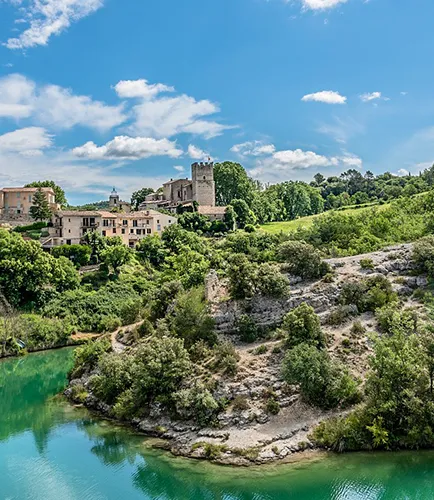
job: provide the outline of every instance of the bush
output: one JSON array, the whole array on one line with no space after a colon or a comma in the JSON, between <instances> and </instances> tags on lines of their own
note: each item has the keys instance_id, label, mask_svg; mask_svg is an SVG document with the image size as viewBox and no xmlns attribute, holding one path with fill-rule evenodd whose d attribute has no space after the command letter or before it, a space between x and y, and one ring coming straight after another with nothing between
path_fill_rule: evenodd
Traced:
<instances>
[{"instance_id":1,"label":"bush","mask_svg":"<svg viewBox=\"0 0 434 500\"><path fill-rule=\"evenodd\" d=\"M288 241L281 244L277 251L277 256L280 261L285 263L285 269L291 274L305 278L318 278L327 274L330 270L329 265L322 261L320 253L313 246L302 241Z\"/></svg>"},{"instance_id":2,"label":"bush","mask_svg":"<svg viewBox=\"0 0 434 500\"><path fill-rule=\"evenodd\" d=\"M373 270L375 266L373 260L368 258L364 258L359 261L360 265L362 269L366 269Z\"/></svg>"},{"instance_id":3,"label":"bush","mask_svg":"<svg viewBox=\"0 0 434 500\"><path fill-rule=\"evenodd\" d=\"M239 356L235 349L234 345L230 342L222 342L215 347L214 350L215 355L214 368L222 370L224 374L229 376L233 376L237 373L238 369L238 364Z\"/></svg>"},{"instance_id":4,"label":"bush","mask_svg":"<svg viewBox=\"0 0 434 500\"><path fill-rule=\"evenodd\" d=\"M90 340L85 344L75 349L74 354L74 365L69 375L69 379L79 378L85 373L90 371L95 368L101 356L112 348L109 339L102 339L94 341Z\"/></svg>"},{"instance_id":5,"label":"bush","mask_svg":"<svg viewBox=\"0 0 434 500\"><path fill-rule=\"evenodd\" d=\"M416 311L411 309L406 309L402 310L398 308L396 304L390 304L378 309L375 314L377 320L381 331L389 335L398 330L409 333L416 333L418 326L418 316Z\"/></svg>"},{"instance_id":6,"label":"bush","mask_svg":"<svg viewBox=\"0 0 434 500\"><path fill-rule=\"evenodd\" d=\"M252 224L247 224L244 228L244 230L248 233L254 233L256 230L255 226Z\"/></svg>"},{"instance_id":7,"label":"bush","mask_svg":"<svg viewBox=\"0 0 434 500\"><path fill-rule=\"evenodd\" d=\"M350 331L352 335L358 336L363 335L366 331L365 327L364 327L360 321L355 321L352 326L351 330Z\"/></svg>"},{"instance_id":8,"label":"bush","mask_svg":"<svg viewBox=\"0 0 434 500\"><path fill-rule=\"evenodd\" d=\"M194 385L193 387L182 389L174 393L173 397L177 414L181 418L185 420L194 419L199 425L203 426L211 422L216 416L220 410L220 406L211 393L203 384L199 382Z\"/></svg>"},{"instance_id":9,"label":"bush","mask_svg":"<svg viewBox=\"0 0 434 500\"><path fill-rule=\"evenodd\" d=\"M260 335L260 331L254 320L248 315L244 314L237 319L235 324L237 332L241 341L248 343L254 342L258 339Z\"/></svg>"},{"instance_id":10,"label":"bush","mask_svg":"<svg viewBox=\"0 0 434 500\"><path fill-rule=\"evenodd\" d=\"M57 258L62 256L67 258L73 262L77 267L85 266L89 264L92 250L90 246L84 245L60 245L62 246L54 247L51 251L52 255Z\"/></svg>"},{"instance_id":11,"label":"bush","mask_svg":"<svg viewBox=\"0 0 434 500\"><path fill-rule=\"evenodd\" d=\"M339 305L330 312L326 320L328 324L334 326L338 326L342 324L352 317L358 315L358 308L353 304L348 305Z\"/></svg>"},{"instance_id":12,"label":"bush","mask_svg":"<svg viewBox=\"0 0 434 500\"><path fill-rule=\"evenodd\" d=\"M360 312L373 311L397 300L397 296L395 292L393 292L392 285L386 277L380 275L370 277L360 282L353 282L345 283L342 287L340 299L341 303L345 305L355 304Z\"/></svg>"},{"instance_id":13,"label":"bush","mask_svg":"<svg viewBox=\"0 0 434 500\"><path fill-rule=\"evenodd\" d=\"M42 229L47 227L47 223L42 221L43 222L36 222L32 224L23 226L16 226L13 230L13 231L18 233L33 232L31 231L37 232L41 230Z\"/></svg>"},{"instance_id":14,"label":"bush","mask_svg":"<svg viewBox=\"0 0 434 500\"><path fill-rule=\"evenodd\" d=\"M301 305L285 315L281 328L287 334L287 340L286 342L288 347L294 347L302 343L306 343L317 347L321 347L325 345L325 338L320 325L320 321L313 308L305 303L302 303Z\"/></svg>"},{"instance_id":15,"label":"bush","mask_svg":"<svg viewBox=\"0 0 434 500\"><path fill-rule=\"evenodd\" d=\"M412 257L417 267L421 272L425 272L432 276L434 273L434 235L430 235L420 240L414 244L413 249Z\"/></svg>"},{"instance_id":16,"label":"bush","mask_svg":"<svg viewBox=\"0 0 434 500\"><path fill-rule=\"evenodd\" d=\"M247 398L244 396L238 395L234 397L233 404L233 409L236 411L244 411L249 409L249 404Z\"/></svg>"},{"instance_id":17,"label":"bush","mask_svg":"<svg viewBox=\"0 0 434 500\"><path fill-rule=\"evenodd\" d=\"M338 406L344 407L355 403L359 398L356 381L350 375L347 369L343 366L335 362L331 361L327 352L319 350L313 346L308 344L300 344L287 352L283 364L283 378L289 384L299 384L301 392L306 401L325 409L334 408Z\"/></svg>"},{"instance_id":18,"label":"bush","mask_svg":"<svg viewBox=\"0 0 434 500\"><path fill-rule=\"evenodd\" d=\"M267 413L269 413L273 415L277 415L280 411L280 405L278 401L272 397L268 399L266 405L266 409Z\"/></svg>"}]
</instances>

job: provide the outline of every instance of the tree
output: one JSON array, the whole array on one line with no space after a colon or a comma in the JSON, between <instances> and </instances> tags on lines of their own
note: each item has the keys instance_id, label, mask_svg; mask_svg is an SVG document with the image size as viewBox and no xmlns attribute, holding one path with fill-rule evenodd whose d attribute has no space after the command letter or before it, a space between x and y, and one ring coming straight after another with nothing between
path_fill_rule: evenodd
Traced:
<instances>
[{"instance_id":1,"label":"tree","mask_svg":"<svg viewBox=\"0 0 434 500\"><path fill-rule=\"evenodd\" d=\"M228 230L228 231L232 231L235 229L236 225L236 214L234 209L230 204L226 209L224 216L224 223L225 223Z\"/></svg>"},{"instance_id":2,"label":"tree","mask_svg":"<svg viewBox=\"0 0 434 500\"><path fill-rule=\"evenodd\" d=\"M284 380L289 384L299 384L302 396L309 402L325 409L329 409L334 408L340 405L344 407L356 402L359 398L359 394L357 388L357 383L350 375L347 369L340 364L331 361L327 352L319 350L314 346L307 344L301 344L288 351L284 359L282 372Z\"/></svg>"},{"instance_id":3,"label":"tree","mask_svg":"<svg viewBox=\"0 0 434 500\"><path fill-rule=\"evenodd\" d=\"M312 345L317 348L325 346L325 337L322 331L319 318L315 313L313 308L305 303L302 304L285 315L282 325L282 329L287 335L287 345L290 347L294 347L302 343Z\"/></svg>"},{"instance_id":4,"label":"tree","mask_svg":"<svg viewBox=\"0 0 434 500\"><path fill-rule=\"evenodd\" d=\"M320 252L313 247L313 246L302 241L288 241L281 244L277 250L277 256L280 261L285 263L285 268L290 274L304 278L318 278L325 275L328 271L329 267L321 258Z\"/></svg>"},{"instance_id":5,"label":"tree","mask_svg":"<svg viewBox=\"0 0 434 500\"><path fill-rule=\"evenodd\" d=\"M67 258L72 261L75 265L79 267L88 265L90 261L91 253L91 248L86 245L61 245L53 248L51 252L54 257L59 257L63 256Z\"/></svg>"},{"instance_id":6,"label":"tree","mask_svg":"<svg viewBox=\"0 0 434 500\"><path fill-rule=\"evenodd\" d=\"M236 218L237 226L242 229L248 224L256 224L256 218L254 214L244 199L233 199L230 204L236 214Z\"/></svg>"},{"instance_id":7,"label":"tree","mask_svg":"<svg viewBox=\"0 0 434 500\"><path fill-rule=\"evenodd\" d=\"M245 201L250 206L253 199L253 194L255 190L255 185L248 176L241 164L227 161L222 163L216 163L214 166L214 176L216 191L216 199L217 205L224 206L229 204L234 199L240 199Z\"/></svg>"},{"instance_id":8,"label":"tree","mask_svg":"<svg viewBox=\"0 0 434 500\"><path fill-rule=\"evenodd\" d=\"M104 251L107 246L107 239L103 237L99 232L90 230L86 232L83 238L84 243L90 246L91 250L91 260L95 263L100 262L102 252Z\"/></svg>"},{"instance_id":9,"label":"tree","mask_svg":"<svg viewBox=\"0 0 434 500\"><path fill-rule=\"evenodd\" d=\"M129 262L132 256L131 251L128 247L122 244L122 245L109 246L102 252L101 257L102 262L108 267L106 268L112 269L114 274L118 274L121 267Z\"/></svg>"},{"instance_id":10,"label":"tree","mask_svg":"<svg viewBox=\"0 0 434 500\"><path fill-rule=\"evenodd\" d=\"M136 247L136 250L140 256L144 261L149 261L154 267L159 268L164 264L165 260L168 255L168 252L161 238L157 235L153 235L143 239L140 242Z\"/></svg>"},{"instance_id":11,"label":"tree","mask_svg":"<svg viewBox=\"0 0 434 500\"><path fill-rule=\"evenodd\" d=\"M199 231L205 232L209 229L211 225L208 217L202 215L197 212L185 212L178 218L178 222L181 227L187 230L196 232Z\"/></svg>"},{"instance_id":12,"label":"tree","mask_svg":"<svg viewBox=\"0 0 434 500\"><path fill-rule=\"evenodd\" d=\"M154 189L146 187L143 188L137 191L133 192L131 199L131 204L135 210L137 210L140 204L145 201L146 196L150 194L154 193Z\"/></svg>"},{"instance_id":13,"label":"tree","mask_svg":"<svg viewBox=\"0 0 434 500\"><path fill-rule=\"evenodd\" d=\"M43 181L36 181L26 185L25 187L35 187L39 188L48 187L52 188L55 194L55 199L56 203L60 204L61 208L67 206L67 201L64 190L53 181L51 180L47 180Z\"/></svg>"},{"instance_id":14,"label":"tree","mask_svg":"<svg viewBox=\"0 0 434 500\"><path fill-rule=\"evenodd\" d=\"M214 329L214 319L208 314L207 304L205 300L203 288L195 288L181 293L177 296L172 318L170 320L171 329L175 335L183 339L186 348L189 349L198 341L203 341L210 345L214 345L217 339Z\"/></svg>"},{"instance_id":15,"label":"tree","mask_svg":"<svg viewBox=\"0 0 434 500\"><path fill-rule=\"evenodd\" d=\"M49 205L47 198L45 194L40 187L35 193L32 198L32 202L33 204L30 208L30 213L33 219L41 221L46 220L51 218L52 212Z\"/></svg>"}]
</instances>

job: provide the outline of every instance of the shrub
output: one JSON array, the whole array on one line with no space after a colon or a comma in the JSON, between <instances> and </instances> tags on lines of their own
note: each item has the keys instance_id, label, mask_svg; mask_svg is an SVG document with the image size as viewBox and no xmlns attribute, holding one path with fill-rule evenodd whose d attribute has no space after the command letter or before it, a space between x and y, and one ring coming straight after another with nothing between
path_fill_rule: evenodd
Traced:
<instances>
[{"instance_id":1,"label":"shrub","mask_svg":"<svg viewBox=\"0 0 434 500\"><path fill-rule=\"evenodd\" d=\"M287 352L283 364L283 377L286 382L290 384L299 384L302 395L309 402L325 409L334 408L338 406L344 407L354 403L359 399L359 395L356 382L350 375L347 369L343 366L335 362L331 361L327 352L319 350L313 346L308 344L300 344Z\"/></svg>"},{"instance_id":2,"label":"shrub","mask_svg":"<svg viewBox=\"0 0 434 500\"><path fill-rule=\"evenodd\" d=\"M366 331L365 327L364 327L360 321L355 321L352 326L351 331L350 329L352 335L359 336L365 333Z\"/></svg>"},{"instance_id":3,"label":"shrub","mask_svg":"<svg viewBox=\"0 0 434 500\"><path fill-rule=\"evenodd\" d=\"M94 341L90 340L85 344L75 349L74 354L74 365L68 377L72 379L81 377L84 373L89 372L94 368L95 368L102 355L111 349L111 345L109 339L102 339Z\"/></svg>"},{"instance_id":4,"label":"shrub","mask_svg":"<svg viewBox=\"0 0 434 500\"><path fill-rule=\"evenodd\" d=\"M340 299L341 303L345 305L355 304L360 312L373 311L397 300L397 296L395 292L393 292L392 285L384 276L379 275L370 277L360 282L353 282L345 283L342 287Z\"/></svg>"},{"instance_id":5,"label":"shrub","mask_svg":"<svg viewBox=\"0 0 434 500\"><path fill-rule=\"evenodd\" d=\"M260 337L260 332L258 327L253 319L249 315L245 314L241 316L236 320L236 329L239 336L240 340L247 343L251 343L256 341Z\"/></svg>"},{"instance_id":6,"label":"shrub","mask_svg":"<svg viewBox=\"0 0 434 500\"><path fill-rule=\"evenodd\" d=\"M203 384L199 382L194 385L193 387L182 389L174 393L173 397L177 414L184 420L193 419L200 425L205 425L211 422L220 410L220 406L211 393Z\"/></svg>"},{"instance_id":7,"label":"shrub","mask_svg":"<svg viewBox=\"0 0 434 500\"><path fill-rule=\"evenodd\" d=\"M89 394L83 384L74 384L76 385L72 385L71 389L70 396L72 400L81 404L83 404L88 396Z\"/></svg>"},{"instance_id":8,"label":"shrub","mask_svg":"<svg viewBox=\"0 0 434 500\"><path fill-rule=\"evenodd\" d=\"M319 347L325 345L325 338L320 325L320 321L313 308L305 303L302 303L301 305L285 315L282 325L282 329L287 335L287 347L293 347L301 343L305 343Z\"/></svg>"},{"instance_id":9,"label":"shrub","mask_svg":"<svg viewBox=\"0 0 434 500\"><path fill-rule=\"evenodd\" d=\"M377 310L375 314L377 320L381 331L387 334L391 334L393 332L398 330L410 333L416 333L418 326L418 316L416 310L408 309L401 310L397 308L396 304L389 304Z\"/></svg>"},{"instance_id":10,"label":"shrub","mask_svg":"<svg viewBox=\"0 0 434 500\"><path fill-rule=\"evenodd\" d=\"M252 224L246 224L244 228L244 230L248 233L254 233L256 230L255 226Z\"/></svg>"},{"instance_id":11,"label":"shrub","mask_svg":"<svg viewBox=\"0 0 434 500\"><path fill-rule=\"evenodd\" d=\"M244 396L238 395L234 397L233 405L233 409L236 411L244 411L249 409L249 404L247 398Z\"/></svg>"},{"instance_id":12,"label":"shrub","mask_svg":"<svg viewBox=\"0 0 434 500\"><path fill-rule=\"evenodd\" d=\"M434 235L430 235L420 240L414 244L413 249L412 257L417 267L421 272L425 272L432 276L434 273Z\"/></svg>"},{"instance_id":13,"label":"shrub","mask_svg":"<svg viewBox=\"0 0 434 500\"><path fill-rule=\"evenodd\" d=\"M277 415L280 411L280 405L278 401L272 397L268 399L266 405L266 411L271 414L273 415Z\"/></svg>"},{"instance_id":14,"label":"shrub","mask_svg":"<svg viewBox=\"0 0 434 500\"><path fill-rule=\"evenodd\" d=\"M373 270L375 266L373 260L368 258L364 258L359 261L360 265L362 269Z\"/></svg>"},{"instance_id":15,"label":"shrub","mask_svg":"<svg viewBox=\"0 0 434 500\"><path fill-rule=\"evenodd\" d=\"M254 352L255 355L261 355L267 353L268 349L266 345L261 345L256 348Z\"/></svg>"},{"instance_id":16,"label":"shrub","mask_svg":"<svg viewBox=\"0 0 434 500\"><path fill-rule=\"evenodd\" d=\"M230 342L224 342L217 344L214 348L215 359L214 364L214 368L222 370L224 374L229 376L233 376L237 373L239 356L235 349L234 345Z\"/></svg>"},{"instance_id":17,"label":"shrub","mask_svg":"<svg viewBox=\"0 0 434 500\"><path fill-rule=\"evenodd\" d=\"M327 318L327 324L334 326L337 326L342 324L349 319L349 318L358 314L358 308L353 304L348 305L339 305L330 312Z\"/></svg>"},{"instance_id":18,"label":"shrub","mask_svg":"<svg viewBox=\"0 0 434 500\"><path fill-rule=\"evenodd\" d=\"M281 244L277 251L277 256L280 261L285 263L285 269L291 274L305 278L318 278L325 275L330 269L328 265L322 261L320 253L313 246L302 241L288 241Z\"/></svg>"},{"instance_id":19,"label":"shrub","mask_svg":"<svg viewBox=\"0 0 434 500\"><path fill-rule=\"evenodd\" d=\"M72 261L77 267L85 266L89 264L91 255L91 247L86 245L60 245L62 246L54 247L51 251L52 255L57 258L61 256L65 257Z\"/></svg>"},{"instance_id":20,"label":"shrub","mask_svg":"<svg viewBox=\"0 0 434 500\"><path fill-rule=\"evenodd\" d=\"M289 288L289 281L287 277L281 274L279 268L275 265L264 263L259 265L256 278L256 291L262 295L277 298L283 298L288 294Z\"/></svg>"}]
</instances>

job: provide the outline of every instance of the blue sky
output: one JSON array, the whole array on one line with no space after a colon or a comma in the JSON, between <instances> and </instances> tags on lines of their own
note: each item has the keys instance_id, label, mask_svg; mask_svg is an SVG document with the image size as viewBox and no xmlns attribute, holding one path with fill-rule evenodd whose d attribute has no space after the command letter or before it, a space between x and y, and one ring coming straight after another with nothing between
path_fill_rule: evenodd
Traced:
<instances>
[{"instance_id":1,"label":"blue sky","mask_svg":"<svg viewBox=\"0 0 434 500\"><path fill-rule=\"evenodd\" d=\"M268 183L292 179L310 180L317 171L330 176L351 168L393 173L418 172L434 161L434 37L432 30L434 2L427 0L157 0L0 0L0 185L16 185L49 177L63 185L72 203L104 199L114 185L125 199L134 190L144 186L158 187L165 179L189 175L191 162L208 158L240 161L252 176Z\"/></svg>"}]
</instances>

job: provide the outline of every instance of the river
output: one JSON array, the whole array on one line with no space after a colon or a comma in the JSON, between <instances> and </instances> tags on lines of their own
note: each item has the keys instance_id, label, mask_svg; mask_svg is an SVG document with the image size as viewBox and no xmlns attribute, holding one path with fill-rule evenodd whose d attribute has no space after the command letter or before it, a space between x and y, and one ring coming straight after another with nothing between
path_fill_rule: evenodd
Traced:
<instances>
[{"instance_id":1,"label":"river","mask_svg":"<svg viewBox=\"0 0 434 500\"><path fill-rule=\"evenodd\" d=\"M151 449L146 443L146 439L127 430L91 416L86 410L73 408L56 395L65 385L67 372L72 362L72 349L63 349L0 362L0 500L123 500L146 499L224 500L343 499L434 499L434 452L390 454L356 454L341 456L332 456L309 462L242 469L216 466L208 463L173 457L167 453Z\"/></svg>"}]
</instances>

